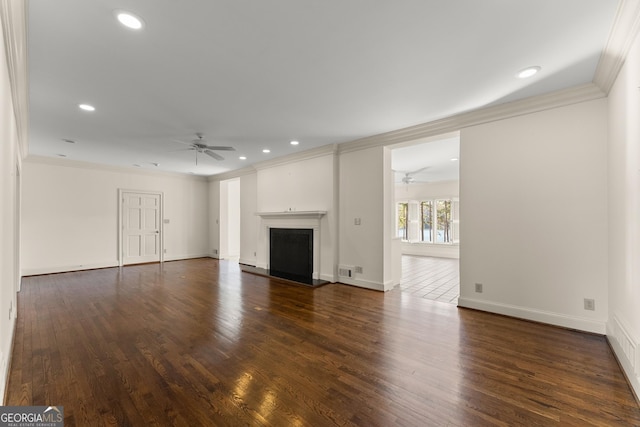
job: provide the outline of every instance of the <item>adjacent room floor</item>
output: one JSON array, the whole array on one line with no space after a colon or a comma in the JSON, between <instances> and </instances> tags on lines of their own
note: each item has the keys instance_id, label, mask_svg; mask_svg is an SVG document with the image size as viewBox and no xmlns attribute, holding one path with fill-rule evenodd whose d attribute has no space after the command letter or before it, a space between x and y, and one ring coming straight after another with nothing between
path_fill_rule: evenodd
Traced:
<instances>
[{"instance_id":1,"label":"adjacent room floor","mask_svg":"<svg viewBox=\"0 0 640 427\"><path fill-rule=\"evenodd\" d=\"M402 258L402 279L399 287L401 291L426 299L454 304L458 302L460 284L459 271L459 260L457 259L403 255Z\"/></svg>"}]
</instances>

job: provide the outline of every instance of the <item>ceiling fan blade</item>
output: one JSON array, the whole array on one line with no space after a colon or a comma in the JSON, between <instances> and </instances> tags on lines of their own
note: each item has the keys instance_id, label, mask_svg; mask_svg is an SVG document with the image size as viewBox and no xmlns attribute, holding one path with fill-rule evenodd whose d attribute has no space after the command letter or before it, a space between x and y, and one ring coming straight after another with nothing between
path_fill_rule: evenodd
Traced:
<instances>
[{"instance_id":1,"label":"ceiling fan blade","mask_svg":"<svg viewBox=\"0 0 640 427\"><path fill-rule=\"evenodd\" d=\"M224 160L224 157L221 156L214 152L209 150L210 149L206 149L202 151L209 156L217 160Z\"/></svg>"},{"instance_id":2,"label":"ceiling fan blade","mask_svg":"<svg viewBox=\"0 0 640 427\"><path fill-rule=\"evenodd\" d=\"M226 146L206 146L206 149L212 150L223 151L235 151L235 149L234 147Z\"/></svg>"},{"instance_id":3,"label":"ceiling fan blade","mask_svg":"<svg viewBox=\"0 0 640 427\"><path fill-rule=\"evenodd\" d=\"M186 145L192 145L192 143L190 142L188 142L180 140L172 140L172 142L174 142Z\"/></svg>"},{"instance_id":4,"label":"ceiling fan blade","mask_svg":"<svg viewBox=\"0 0 640 427\"><path fill-rule=\"evenodd\" d=\"M420 169L410 172L407 173L407 175L412 175L417 174L431 167L429 166L427 166Z\"/></svg>"}]
</instances>

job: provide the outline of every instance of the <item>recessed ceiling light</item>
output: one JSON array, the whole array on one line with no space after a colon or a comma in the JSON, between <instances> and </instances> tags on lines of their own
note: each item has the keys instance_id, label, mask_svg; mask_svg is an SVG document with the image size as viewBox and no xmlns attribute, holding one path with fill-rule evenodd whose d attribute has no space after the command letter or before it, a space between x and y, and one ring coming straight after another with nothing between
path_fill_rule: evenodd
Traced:
<instances>
[{"instance_id":1,"label":"recessed ceiling light","mask_svg":"<svg viewBox=\"0 0 640 427\"><path fill-rule=\"evenodd\" d=\"M265 153L269 153L272 152L268 149L263 149L262 152Z\"/></svg>"},{"instance_id":2,"label":"recessed ceiling light","mask_svg":"<svg viewBox=\"0 0 640 427\"><path fill-rule=\"evenodd\" d=\"M141 167L141 165L137 164L133 164L134 167Z\"/></svg>"},{"instance_id":3,"label":"recessed ceiling light","mask_svg":"<svg viewBox=\"0 0 640 427\"><path fill-rule=\"evenodd\" d=\"M294 140L289 142L291 143L289 144L294 145L299 145L299 141Z\"/></svg>"},{"instance_id":4,"label":"recessed ceiling light","mask_svg":"<svg viewBox=\"0 0 640 427\"><path fill-rule=\"evenodd\" d=\"M87 104L79 104L79 108L85 111L91 112L95 111L95 107L91 105Z\"/></svg>"},{"instance_id":5,"label":"recessed ceiling light","mask_svg":"<svg viewBox=\"0 0 640 427\"><path fill-rule=\"evenodd\" d=\"M68 156L64 154L57 154L58 157L63 157L63 158Z\"/></svg>"},{"instance_id":6,"label":"recessed ceiling light","mask_svg":"<svg viewBox=\"0 0 640 427\"><path fill-rule=\"evenodd\" d=\"M245 160L248 158L245 156L240 156L239 159L241 160Z\"/></svg>"},{"instance_id":7,"label":"recessed ceiling light","mask_svg":"<svg viewBox=\"0 0 640 427\"><path fill-rule=\"evenodd\" d=\"M156 162L152 162L151 164L156 167L158 167L160 164Z\"/></svg>"},{"instance_id":8,"label":"recessed ceiling light","mask_svg":"<svg viewBox=\"0 0 640 427\"><path fill-rule=\"evenodd\" d=\"M536 74L541 70L541 66L533 66L524 69L519 72L518 71L517 77L522 79L531 77Z\"/></svg>"},{"instance_id":9,"label":"recessed ceiling light","mask_svg":"<svg viewBox=\"0 0 640 427\"><path fill-rule=\"evenodd\" d=\"M458 158L454 158L456 157L449 159L452 161L457 161L460 159Z\"/></svg>"},{"instance_id":10,"label":"recessed ceiling light","mask_svg":"<svg viewBox=\"0 0 640 427\"><path fill-rule=\"evenodd\" d=\"M115 14L118 21L124 26L131 29L138 30L143 27L143 20L137 16L129 12L123 11L116 11Z\"/></svg>"},{"instance_id":11,"label":"recessed ceiling light","mask_svg":"<svg viewBox=\"0 0 640 427\"><path fill-rule=\"evenodd\" d=\"M74 144L76 143L76 141L69 139L62 139L62 141L67 143Z\"/></svg>"}]
</instances>

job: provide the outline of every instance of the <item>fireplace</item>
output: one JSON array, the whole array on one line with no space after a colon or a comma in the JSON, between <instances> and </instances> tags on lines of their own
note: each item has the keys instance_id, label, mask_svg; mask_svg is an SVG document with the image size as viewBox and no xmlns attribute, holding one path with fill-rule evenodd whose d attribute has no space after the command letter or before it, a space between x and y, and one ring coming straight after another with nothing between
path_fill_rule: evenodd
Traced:
<instances>
[{"instance_id":1,"label":"fireplace","mask_svg":"<svg viewBox=\"0 0 640 427\"><path fill-rule=\"evenodd\" d=\"M271 275L287 279L307 282L312 279L314 265L313 264L314 257L313 250L314 246L313 237L313 229L295 228L269 228L269 271Z\"/></svg>"},{"instance_id":2,"label":"fireplace","mask_svg":"<svg viewBox=\"0 0 640 427\"><path fill-rule=\"evenodd\" d=\"M308 256L312 257L311 268L311 274L312 282L322 281L325 278L320 277L322 248L321 243L322 238L321 227L326 211L294 211L289 210L278 212L258 212L255 214L261 218L259 229L258 244L256 254L256 260L255 267L266 272L270 272L275 267L272 265L273 259L271 256L271 229L290 230L307 230L311 235L309 242L303 253ZM291 279L302 283L308 284L309 280L299 280ZM279 270L276 259L275 271ZM276 250L277 254L287 253ZM303 274L308 277L308 273L304 270ZM299 275L299 271L292 273ZM308 261L305 256L306 263Z\"/></svg>"}]
</instances>

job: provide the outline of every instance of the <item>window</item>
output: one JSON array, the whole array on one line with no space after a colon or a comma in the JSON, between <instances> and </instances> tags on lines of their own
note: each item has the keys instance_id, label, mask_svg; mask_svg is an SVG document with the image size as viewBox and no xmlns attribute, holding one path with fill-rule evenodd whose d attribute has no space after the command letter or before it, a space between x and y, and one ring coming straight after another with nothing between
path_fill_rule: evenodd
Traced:
<instances>
[{"instance_id":1,"label":"window","mask_svg":"<svg viewBox=\"0 0 640 427\"><path fill-rule=\"evenodd\" d=\"M436 241L438 243L451 243L451 200L436 200L436 222L437 226Z\"/></svg>"},{"instance_id":2,"label":"window","mask_svg":"<svg viewBox=\"0 0 640 427\"><path fill-rule=\"evenodd\" d=\"M458 214L458 207L459 203L458 199L448 198L450 199L441 199L416 201L402 202L397 204L397 228L396 237L400 237L403 240L411 242L421 242L439 244L454 244L459 242L458 225L459 225Z\"/></svg>"},{"instance_id":3,"label":"window","mask_svg":"<svg viewBox=\"0 0 640 427\"><path fill-rule=\"evenodd\" d=\"M408 203L398 203L397 216L397 237L399 237L403 240L408 240Z\"/></svg>"},{"instance_id":4,"label":"window","mask_svg":"<svg viewBox=\"0 0 640 427\"><path fill-rule=\"evenodd\" d=\"M428 242L432 242L433 226L433 201L420 201L421 221L421 241Z\"/></svg>"}]
</instances>

